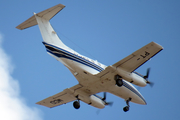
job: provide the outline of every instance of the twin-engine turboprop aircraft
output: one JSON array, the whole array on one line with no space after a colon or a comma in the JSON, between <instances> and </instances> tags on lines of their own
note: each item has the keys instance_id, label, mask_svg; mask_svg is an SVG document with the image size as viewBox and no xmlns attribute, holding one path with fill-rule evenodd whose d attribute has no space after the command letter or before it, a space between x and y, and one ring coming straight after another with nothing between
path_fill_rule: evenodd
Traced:
<instances>
[{"instance_id":1,"label":"twin-engine turboprop aircraft","mask_svg":"<svg viewBox=\"0 0 180 120\"><path fill-rule=\"evenodd\" d=\"M55 6L36 14L36 13L30 18L15 28L22 30L38 24L41 33L43 38L43 43L45 46L48 54L49 54L56 59L64 64L71 72L78 81L80 83L72 87L64 90L37 103L37 104L45 106L50 108L64 104L69 102L74 101L73 105L76 109L80 108L80 100L90 105L101 109L105 107L106 105L110 105L111 103L106 101L106 92L111 93L125 100L127 105L123 109L125 112L129 110L129 101L139 104L146 105L146 101L140 93L132 84L134 84L138 86L143 87L150 83L148 80L149 70L147 71L147 75L143 76L138 73L134 71L143 64L163 49L163 47L154 42L148 44L125 58L114 64L110 66L106 66L96 61L81 55L75 51L68 47L61 41L52 27L49 21L54 16L66 6L59 4ZM100 93L100 92L104 92L104 96L103 98L95 94Z\"/></svg>"}]
</instances>

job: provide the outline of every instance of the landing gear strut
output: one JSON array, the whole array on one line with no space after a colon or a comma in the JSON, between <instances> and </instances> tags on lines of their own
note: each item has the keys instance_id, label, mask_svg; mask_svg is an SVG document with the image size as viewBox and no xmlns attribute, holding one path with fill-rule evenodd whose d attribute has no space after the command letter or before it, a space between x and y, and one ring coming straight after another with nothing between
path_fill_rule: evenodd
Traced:
<instances>
[{"instance_id":1,"label":"landing gear strut","mask_svg":"<svg viewBox=\"0 0 180 120\"><path fill-rule=\"evenodd\" d=\"M123 85L122 77L118 75L115 75L114 80L116 81L116 85L120 87Z\"/></svg>"},{"instance_id":2,"label":"landing gear strut","mask_svg":"<svg viewBox=\"0 0 180 120\"><path fill-rule=\"evenodd\" d=\"M127 107L126 105L123 109L125 113L126 112L129 111L129 107L130 107L129 103L131 100L131 98L130 98L126 101Z\"/></svg>"}]
</instances>

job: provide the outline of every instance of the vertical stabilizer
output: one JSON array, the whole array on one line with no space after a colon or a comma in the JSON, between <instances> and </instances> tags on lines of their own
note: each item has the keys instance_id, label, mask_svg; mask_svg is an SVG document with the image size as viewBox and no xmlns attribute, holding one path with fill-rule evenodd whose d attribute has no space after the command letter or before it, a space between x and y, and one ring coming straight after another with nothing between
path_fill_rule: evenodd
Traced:
<instances>
[{"instance_id":1,"label":"vertical stabilizer","mask_svg":"<svg viewBox=\"0 0 180 120\"><path fill-rule=\"evenodd\" d=\"M41 17L37 16L37 14L35 14L35 17L37 21L42 37L44 42L50 44L66 49L70 49L65 45L63 45L65 44L61 42L63 41L61 41L52 27L49 21L50 20L47 20Z\"/></svg>"}]
</instances>

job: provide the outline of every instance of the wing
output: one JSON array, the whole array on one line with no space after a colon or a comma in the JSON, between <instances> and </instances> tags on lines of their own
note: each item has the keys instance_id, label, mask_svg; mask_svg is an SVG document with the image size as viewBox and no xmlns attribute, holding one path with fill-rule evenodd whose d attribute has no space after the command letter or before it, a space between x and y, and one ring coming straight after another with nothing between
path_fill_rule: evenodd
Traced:
<instances>
[{"instance_id":1,"label":"wing","mask_svg":"<svg viewBox=\"0 0 180 120\"><path fill-rule=\"evenodd\" d=\"M126 71L129 72L133 72L135 70L147 61L154 56L163 49L163 47L154 42L152 42L150 43L138 50L133 53L125 58L121 60L113 65L112 66L116 68L119 67L120 67Z\"/></svg>"},{"instance_id":2,"label":"wing","mask_svg":"<svg viewBox=\"0 0 180 120\"><path fill-rule=\"evenodd\" d=\"M51 108L54 107L64 104L68 103L69 102L73 101L77 99L74 95L74 91L79 89L83 87L82 86L78 84L79 85L76 85L70 88L68 88L59 93L49 97L43 100L36 103L37 104Z\"/></svg>"}]
</instances>

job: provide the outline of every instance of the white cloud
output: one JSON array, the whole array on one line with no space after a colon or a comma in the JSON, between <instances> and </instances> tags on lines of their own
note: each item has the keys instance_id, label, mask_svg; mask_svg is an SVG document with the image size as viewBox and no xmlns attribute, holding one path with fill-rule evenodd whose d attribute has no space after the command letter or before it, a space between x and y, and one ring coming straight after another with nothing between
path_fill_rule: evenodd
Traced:
<instances>
[{"instance_id":1,"label":"white cloud","mask_svg":"<svg viewBox=\"0 0 180 120\"><path fill-rule=\"evenodd\" d=\"M20 92L19 85L18 81L13 78L12 78L11 74L13 70L13 68L11 63L10 58L5 52L2 48L2 43L3 37L1 33L0 35L0 120L42 120L41 117L40 112L41 111L36 108L27 106L24 100L20 95Z\"/></svg>"}]
</instances>

